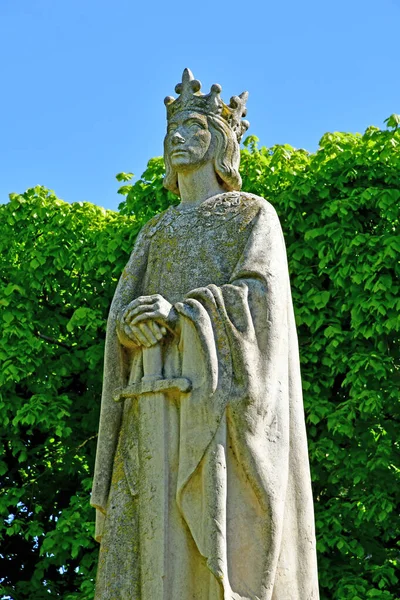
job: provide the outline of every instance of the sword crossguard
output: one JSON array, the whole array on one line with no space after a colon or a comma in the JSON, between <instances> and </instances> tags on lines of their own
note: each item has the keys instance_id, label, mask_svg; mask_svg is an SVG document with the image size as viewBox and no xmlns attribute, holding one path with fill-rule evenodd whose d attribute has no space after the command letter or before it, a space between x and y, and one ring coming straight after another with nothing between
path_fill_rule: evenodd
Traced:
<instances>
[{"instance_id":1,"label":"sword crossguard","mask_svg":"<svg viewBox=\"0 0 400 600\"><path fill-rule=\"evenodd\" d=\"M171 378L163 379L162 348L161 344L157 344L148 348L143 348L143 370L144 374L140 382L129 384L126 388L120 388L116 389L113 396L115 401L119 402L128 398L132 398L148 394L161 392L166 393L187 393L191 391L192 387L191 381L185 377Z\"/></svg>"}]
</instances>

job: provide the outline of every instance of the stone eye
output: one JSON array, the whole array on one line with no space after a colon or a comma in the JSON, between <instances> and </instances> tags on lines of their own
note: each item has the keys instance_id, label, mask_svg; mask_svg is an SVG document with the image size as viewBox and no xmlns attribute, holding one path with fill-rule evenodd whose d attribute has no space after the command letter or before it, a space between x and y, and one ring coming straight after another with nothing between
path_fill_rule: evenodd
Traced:
<instances>
[{"instance_id":1,"label":"stone eye","mask_svg":"<svg viewBox=\"0 0 400 600\"><path fill-rule=\"evenodd\" d=\"M195 121L192 121L188 123L187 122L186 126L191 129L196 130L204 129L203 128L203 127L199 122Z\"/></svg>"}]
</instances>

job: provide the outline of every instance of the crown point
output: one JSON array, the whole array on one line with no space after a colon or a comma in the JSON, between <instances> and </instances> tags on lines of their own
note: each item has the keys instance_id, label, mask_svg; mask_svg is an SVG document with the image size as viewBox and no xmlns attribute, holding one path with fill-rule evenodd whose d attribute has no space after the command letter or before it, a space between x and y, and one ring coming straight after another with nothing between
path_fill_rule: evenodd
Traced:
<instances>
[{"instance_id":1,"label":"crown point","mask_svg":"<svg viewBox=\"0 0 400 600\"><path fill-rule=\"evenodd\" d=\"M182 75L182 82L189 82L193 80L194 80L194 78L193 74L190 69L186 68L185 68Z\"/></svg>"},{"instance_id":2,"label":"crown point","mask_svg":"<svg viewBox=\"0 0 400 600\"><path fill-rule=\"evenodd\" d=\"M220 94L222 92L222 88L221 85L217 84L213 84L211 87L211 91L216 94Z\"/></svg>"},{"instance_id":3,"label":"crown point","mask_svg":"<svg viewBox=\"0 0 400 600\"><path fill-rule=\"evenodd\" d=\"M182 83L178 83L175 87L175 91L177 94L181 94L183 88Z\"/></svg>"},{"instance_id":4,"label":"crown point","mask_svg":"<svg viewBox=\"0 0 400 600\"><path fill-rule=\"evenodd\" d=\"M166 96L164 100L164 104L167 106L174 102L175 100L175 98L171 96Z\"/></svg>"},{"instance_id":5,"label":"crown point","mask_svg":"<svg viewBox=\"0 0 400 600\"><path fill-rule=\"evenodd\" d=\"M195 79L191 81L191 88L194 93L200 91L201 87L201 83L199 80L195 80Z\"/></svg>"}]
</instances>

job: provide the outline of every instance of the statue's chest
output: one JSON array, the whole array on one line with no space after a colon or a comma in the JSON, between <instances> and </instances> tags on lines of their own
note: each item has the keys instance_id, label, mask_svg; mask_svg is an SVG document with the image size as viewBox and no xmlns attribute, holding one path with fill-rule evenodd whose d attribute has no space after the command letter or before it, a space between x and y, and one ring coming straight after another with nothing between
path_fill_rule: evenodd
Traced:
<instances>
[{"instance_id":1,"label":"statue's chest","mask_svg":"<svg viewBox=\"0 0 400 600\"><path fill-rule=\"evenodd\" d=\"M160 293L172 302L178 301L190 290L213 283L217 285L222 285L229 282L249 236L250 220L238 211L222 211L218 214L205 211L193 212L186 214L173 214L162 222L152 237L144 288L145 293Z\"/></svg>"}]
</instances>

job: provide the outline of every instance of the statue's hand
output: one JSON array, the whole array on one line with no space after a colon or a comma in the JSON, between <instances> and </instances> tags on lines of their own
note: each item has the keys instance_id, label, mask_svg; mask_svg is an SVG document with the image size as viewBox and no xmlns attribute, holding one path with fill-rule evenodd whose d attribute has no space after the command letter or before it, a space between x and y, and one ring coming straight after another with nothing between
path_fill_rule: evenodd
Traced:
<instances>
[{"instance_id":1,"label":"statue's hand","mask_svg":"<svg viewBox=\"0 0 400 600\"><path fill-rule=\"evenodd\" d=\"M150 347L158 343L164 336L167 332L165 328L160 326L155 322L146 323L142 322L137 325L132 325L122 316L121 328L124 335L129 341L126 345L130 346L130 342L138 346Z\"/></svg>"},{"instance_id":2,"label":"statue's hand","mask_svg":"<svg viewBox=\"0 0 400 600\"><path fill-rule=\"evenodd\" d=\"M138 327L147 322L148 326L161 325L161 331L168 329L172 332L176 333L179 317L173 306L164 298L158 294L147 296L141 296L130 303L124 313L125 321L132 327Z\"/></svg>"}]
</instances>

